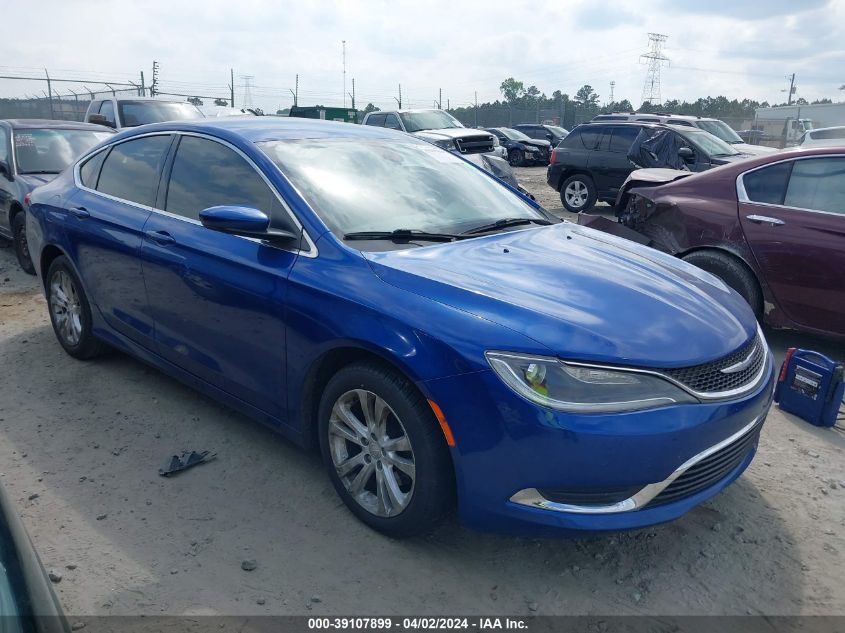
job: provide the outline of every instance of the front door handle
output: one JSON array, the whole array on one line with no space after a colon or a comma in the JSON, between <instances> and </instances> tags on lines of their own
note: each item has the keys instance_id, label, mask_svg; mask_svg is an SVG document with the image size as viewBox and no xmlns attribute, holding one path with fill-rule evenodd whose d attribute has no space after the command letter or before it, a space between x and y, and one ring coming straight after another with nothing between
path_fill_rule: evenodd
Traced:
<instances>
[{"instance_id":1,"label":"front door handle","mask_svg":"<svg viewBox=\"0 0 845 633\"><path fill-rule=\"evenodd\" d=\"M86 208L82 207L70 207L69 212L77 218L80 219L84 219L90 217L90 212Z\"/></svg>"},{"instance_id":2,"label":"front door handle","mask_svg":"<svg viewBox=\"0 0 845 633\"><path fill-rule=\"evenodd\" d=\"M175 243L175 239L168 233L164 231L146 231L145 233L146 237L160 245L169 245Z\"/></svg>"},{"instance_id":3,"label":"front door handle","mask_svg":"<svg viewBox=\"0 0 845 633\"><path fill-rule=\"evenodd\" d=\"M776 226L784 225L786 221L780 220L782 219L767 216L755 215L749 215L745 217L750 221L759 224L770 224Z\"/></svg>"}]
</instances>

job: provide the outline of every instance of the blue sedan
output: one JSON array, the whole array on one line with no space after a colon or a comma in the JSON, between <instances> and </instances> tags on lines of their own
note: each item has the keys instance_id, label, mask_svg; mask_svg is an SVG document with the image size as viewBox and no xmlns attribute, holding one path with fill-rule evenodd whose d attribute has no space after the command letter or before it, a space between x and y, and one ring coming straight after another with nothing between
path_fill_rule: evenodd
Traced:
<instances>
[{"instance_id":1,"label":"blue sedan","mask_svg":"<svg viewBox=\"0 0 845 633\"><path fill-rule=\"evenodd\" d=\"M677 259L617 238L555 219L526 197L456 155L392 130L320 121L262 117L148 125L118 134L83 156L73 167L32 194L28 217L29 244L58 341L72 357L89 360L109 347L120 349L278 430L301 445L319 447L329 476L342 500L364 523L392 537L426 531L456 504L465 524L481 529L533 534L630 529L675 519L728 486L750 464L773 394L772 356L747 303L720 280Z\"/></svg>"}]
</instances>

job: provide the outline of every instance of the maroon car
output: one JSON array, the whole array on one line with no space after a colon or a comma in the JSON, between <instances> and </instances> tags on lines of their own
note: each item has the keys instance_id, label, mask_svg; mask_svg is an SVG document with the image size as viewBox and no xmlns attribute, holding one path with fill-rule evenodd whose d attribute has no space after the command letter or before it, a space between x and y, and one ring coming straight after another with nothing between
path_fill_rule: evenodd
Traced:
<instances>
[{"instance_id":1,"label":"maroon car","mask_svg":"<svg viewBox=\"0 0 845 633\"><path fill-rule=\"evenodd\" d=\"M785 151L753 158L695 174L670 170L639 170L631 174L622 189L616 207L618 223L599 216L580 216L579 223L643 243L670 253L715 274L744 297L764 321L775 328L793 328L824 335L845 336L845 146Z\"/></svg>"}]
</instances>

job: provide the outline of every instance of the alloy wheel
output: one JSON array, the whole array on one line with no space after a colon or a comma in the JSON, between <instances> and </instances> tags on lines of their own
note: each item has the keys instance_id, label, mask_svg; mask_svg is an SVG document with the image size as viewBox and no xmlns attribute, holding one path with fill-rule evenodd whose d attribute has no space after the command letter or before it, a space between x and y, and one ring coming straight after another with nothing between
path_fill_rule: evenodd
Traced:
<instances>
[{"instance_id":1,"label":"alloy wheel","mask_svg":"<svg viewBox=\"0 0 845 633\"><path fill-rule=\"evenodd\" d=\"M50 281L50 308L57 333L67 345L73 347L79 344L82 333L82 307L74 281L65 270L57 270Z\"/></svg>"},{"instance_id":2,"label":"alloy wheel","mask_svg":"<svg viewBox=\"0 0 845 633\"><path fill-rule=\"evenodd\" d=\"M586 205L589 194L588 189L584 182L575 180L566 187L564 194L567 202L572 208L580 208Z\"/></svg>"},{"instance_id":3,"label":"alloy wheel","mask_svg":"<svg viewBox=\"0 0 845 633\"><path fill-rule=\"evenodd\" d=\"M410 440L400 419L389 405L379 395L364 389L354 389L341 395L333 405L328 425L330 455L338 476L349 495L363 508L376 516L391 517L398 515L408 506L413 495L416 474L414 455Z\"/></svg>"}]
</instances>

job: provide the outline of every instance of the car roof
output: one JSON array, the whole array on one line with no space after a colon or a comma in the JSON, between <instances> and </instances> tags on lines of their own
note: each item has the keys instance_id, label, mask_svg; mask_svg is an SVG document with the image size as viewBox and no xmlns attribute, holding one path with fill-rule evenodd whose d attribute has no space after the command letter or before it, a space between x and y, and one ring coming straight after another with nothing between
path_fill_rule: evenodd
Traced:
<instances>
[{"instance_id":1,"label":"car roof","mask_svg":"<svg viewBox=\"0 0 845 633\"><path fill-rule=\"evenodd\" d=\"M13 129L27 129L40 128L63 129L78 129L85 130L106 131L111 129L104 126L95 124L72 121L45 119L6 119L1 121L6 123Z\"/></svg>"},{"instance_id":2,"label":"car roof","mask_svg":"<svg viewBox=\"0 0 845 633\"><path fill-rule=\"evenodd\" d=\"M398 136L412 141L413 137L392 129L347 123L296 117L266 116L255 117L226 117L157 123L134 127L120 133L116 139L128 138L140 134L155 132L179 131L205 133L218 136L234 135L254 143L275 140L292 140L312 138L390 138L395 140Z\"/></svg>"}]
</instances>

